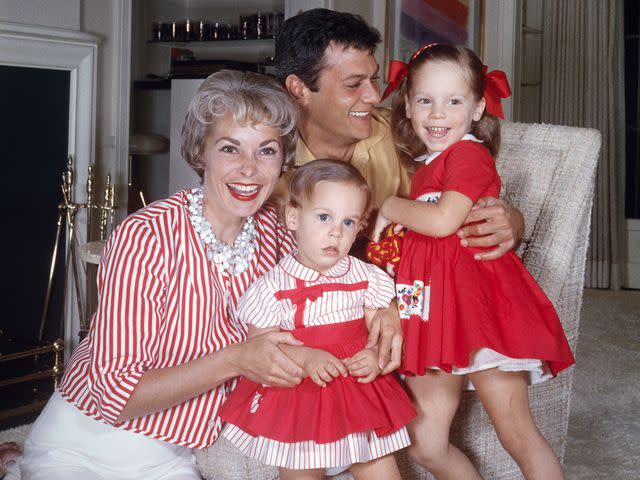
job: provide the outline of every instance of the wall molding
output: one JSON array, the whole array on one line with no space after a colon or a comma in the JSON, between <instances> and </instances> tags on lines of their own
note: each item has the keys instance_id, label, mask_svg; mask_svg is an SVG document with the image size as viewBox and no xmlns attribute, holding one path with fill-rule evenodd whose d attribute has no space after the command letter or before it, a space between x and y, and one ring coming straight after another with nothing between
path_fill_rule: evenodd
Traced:
<instances>
[{"instance_id":1,"label":"wall molding","mask_svg":"<svg viewBox=\"0 0 640 480\"><path fill-rule=\"evenodd\" d=\"M96 88L97 52L99 40L96 36L81 32L61 29L0 22L0 64L18 67L65 70L70 72L69 124L68 153L74 160L75 175L74 190L74 201L78 203L86 202L86 186L88 166L95 163ZM80 313L77 307L74 289L68 288L66 292L64 327L65 354L67 358L78 339ZM80 245L87 242L87 220L86 211L80 210L76 217L76 237ZM86 281L81 272L77 283L81 293L86 299Z\"/></svg>"},{"instance_id":2,"label":"wall molding","mask_svg":"<svg viewBox=\"0 0 640 480\"><path fill-rule=\"evenodd\" d=\"M484 4L484 27L483 62L488 66L490 71L496 69L503 70L507 76L512 90L512 96L502 102L506 121L512 121L513 115L513 99L518 97L520 68L519 64L522 10L522 0L505 1L501 0L483 0Z\"/></svg>"},{"instance_id":3,"label":"wall molding","mask_svg":"<svg viewBox=\"0 0 640 480\"><path fill-rule=\"evenodd\" d=\"M117 190L116 196L117 208L115 221L117 225L127 215L129 170L130 99L131 93L132 23L132 0L119 0L114 2L114 20L117 29L114 33L114 53L120 61L116 63L118 69L114 73L115 97L114 101L116 106L113 113L115 117L115 164L107 170L115 172L114 184Z\"/></svg>"}]
</instances>

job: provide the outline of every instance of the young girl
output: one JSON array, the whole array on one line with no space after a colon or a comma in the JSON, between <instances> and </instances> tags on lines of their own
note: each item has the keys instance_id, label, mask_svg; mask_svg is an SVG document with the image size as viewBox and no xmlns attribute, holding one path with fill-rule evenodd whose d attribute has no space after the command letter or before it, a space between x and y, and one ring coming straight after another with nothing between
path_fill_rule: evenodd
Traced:
<instances>
[{"instance_id":1,"label":"young girl","mask_svg":"<svg viewBox=\"0 0 640 480\"><path fill-rule=\"evenodd\" d=\"M562 479L562 468L552 449L537 429L528 404L527 386L556 374L574 363L561 325L552 305L513 252L495 261L476 261L473 256L479 249L462 248L456 234L478 197L499 195L500 181L493 158L498 153L501 109L499 100L510 94L503 72L484 73L487 69L470 49L445 45L429 45L416 52L406 69L406 81L394 102L394 132L399 149L412 157L419 166L413 177L410 200L392 196L382 204L375 230L376 236L390 221L406 227L396 279L397 296L405 337L402 371L407 374L406 382L415 399L419 417L410 425L412 456L439 478L480 478L468 458L448 441L450 426L458 406L466 374L492 421L501 443L518 464L526 479Z\"/></svg>"},{"instance_id":2,"label":"young girl","mask_svg":"<svg viewBox=\"0 0 640 480\"><path fill-rule=\"evenodd\" d=\"M348 255L357 234L364 226L371 199L371 191L360 173L351 165L341 161L317 160L298 168L289 183L290 199L285 211L286 224L295 234L299 249L282 260L248 289L239 302L237 313L238 320L249 324L249 337L280 328L291 332L304 346L282 346L285 353L301 366L308 376L299 386L290 389L269 387L243 379L222 407L221 416L228 423L222 434L246 454L264 463L280 467L280 478L323 478L326 468L348 466L356 478L401 479L392 452L410 445L405 425L415 417L415 411L407 395L393 374L378 376L377 350L367 347L367 322L378 308L387 308L395 295L393 280L378 268Z\"/></svg>"}]
</instances>

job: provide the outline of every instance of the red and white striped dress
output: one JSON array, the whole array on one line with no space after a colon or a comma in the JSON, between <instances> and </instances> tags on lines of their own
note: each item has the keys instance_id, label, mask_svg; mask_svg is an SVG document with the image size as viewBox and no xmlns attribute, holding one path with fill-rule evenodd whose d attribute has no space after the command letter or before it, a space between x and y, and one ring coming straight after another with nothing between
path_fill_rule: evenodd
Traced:
<instances>
[{"instance_id":1,"label":"red and white striped dress","mask_svg":"<svg viewBox=\"0 0 640 480\"><path fill-rule=\"evenodd\" d=\"M408 446L410 442L405 425L416 415L411 401L393 374L378 376L372 383L362 384L352 377L337 377L323 389L307 378L298 386L291 388L265 387L243 378L221 410L220 415L227 423L222 434L244 453L266 464L293 469L340 467L381 457ZM237 313L239 320L261 328L278 327L290 331L307 346L328 351L339 358L346 358L360 351L366 342L367 332L363 316L365 307L375 309L388 307L396 292L392 279L377 267L352 257L344 257L330 270L323 274L301 264L289 254L272 270L268 272L249 288L240 301Z\"/></svg>"},{"instance_id":2,"label":"red and white striped dress","mask_svg":"<svg viewBox=\"0 0 640 480\"><path fill-rule=\"evenodd\" d=\"M113 425L145 371L152 368L167 368L205 356L246 338L246 327L234 322L229 312L234 309L239 298L253 281L275 265L296 244L293 236L283 225L278 223L275 208L265 207L255 214L258 248L247 270L237 277L220 271L207 259L204 244L192 227L187 208L187 191L179 191L168 199L156 202L128 217L110 236L101 259L98 275L99 306L92 320L90 332L74 352L61 382L60 391L63 397L89 416ZM206 393L168 409L119 424L119 428L187 447L202 448L211 445L219 434L223 422L216 413L234 385L229 381Z\"/></svg>"}]
</instances>

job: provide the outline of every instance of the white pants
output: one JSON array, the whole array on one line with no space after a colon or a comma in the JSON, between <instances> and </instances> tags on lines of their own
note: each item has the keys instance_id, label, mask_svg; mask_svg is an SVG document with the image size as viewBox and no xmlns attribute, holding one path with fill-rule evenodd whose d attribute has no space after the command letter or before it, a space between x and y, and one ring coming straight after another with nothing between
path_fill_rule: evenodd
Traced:
<instances>
[{"instance_id":1,"label":"white pants","mask_svg":"<svg viewBox=\"0 0 640 480\"><path fill-rule=\"evenodd\" d=\"M24 453L15 464L11 465L5 480L141 480L201 480L191 449L158 440L139 434L119 429L90 418L55 392L33 426L25 442Z\"/></svg>"}]
</instances>

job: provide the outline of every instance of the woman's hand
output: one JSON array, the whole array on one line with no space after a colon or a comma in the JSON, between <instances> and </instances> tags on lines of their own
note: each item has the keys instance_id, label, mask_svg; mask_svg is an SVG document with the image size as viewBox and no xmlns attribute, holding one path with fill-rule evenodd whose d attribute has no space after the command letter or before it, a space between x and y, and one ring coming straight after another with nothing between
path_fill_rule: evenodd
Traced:
<instances>
[{"instance_id":1,"label":"woman's hand","mask_svg":"<svg viewBox=\"0 0 640 480\"><path fill-rule=\"evenodd\" d=\"M301 342L294 338L292 334L287 332L275 332L271 331L251 337L245 342L232 347L241 349L237 359L237 364L240 374L255 382L271 386L286 387L292 387L300 383L305 376L305 371L279 349L277 345L284 345L301 346Z\"/></svg>"},{"instance_id":2,"label":"woman's hand","mask_svg":"<svg viewBox=\"0 0 640 480\"><path fill-rule=\"evenodd\" d=\"M305 354L302 362L302 366L306 374L320 387L324 387L335 378L342 376L346 376L348 372L346 367L342 361L328 352L318 349L310 348L305 350Z\"/></svg>"},{"instance_id":3,"label":"woman's hand","mask_svg":"<svg viewBox=\"0 0 640 480\"><path fill-rule=\"evenodd\" d=\"M378 353L376 348L364 348L364 349L344 361L350 376L358 377L358 382L363 383L369 383L375 379L380 374L381 370L378 364Z\"/></svg>"},{"instance_id":4,"label":"woman's hand","mask_svg":"<svg viewBox=\"0 0 640 480\"><path fill-rule=\"evenodd\" d=\"M398 368L400 365L403 341L402 332L396 301L394 299L388 308L384 309L378 309L376 313L368 324L369 334L366 349L377 345L378 349L378 365L382 371L381 374L386 374Z\"/></svg>"},{"instance_id":5,"label":"woman's hand","mask_svg":"<svg viewBox=\"0 0 640 480\"><path fill-rule=\"evenodd\" d=\"M500 257L520 243L524 234L524 221L521 212L500 199L489 197L485 197L478 200L465 220L465 224L457 233L461 239L461 245L465 247L496 247L485 252L479 252L474 255L475 260L494 260Z\"/></svg>"},{"instance_id":6,"label":"woman's hand","mask_svg":"<svg viewBox=\"0 0 640 480\"><path fill-rule=\"evenodd\" d=\"M235 377L242 375L258 383L275 386L292 387L300 383L305 376L304 371L285 354L278 346L301 345L289 332L269 331L250 338L244 342L234 344L210 354L182 364L164 368L149 369L143 374L125 406L114 423L119 423L166 409L195 397Z\"/></svg>"}]
</instances>

